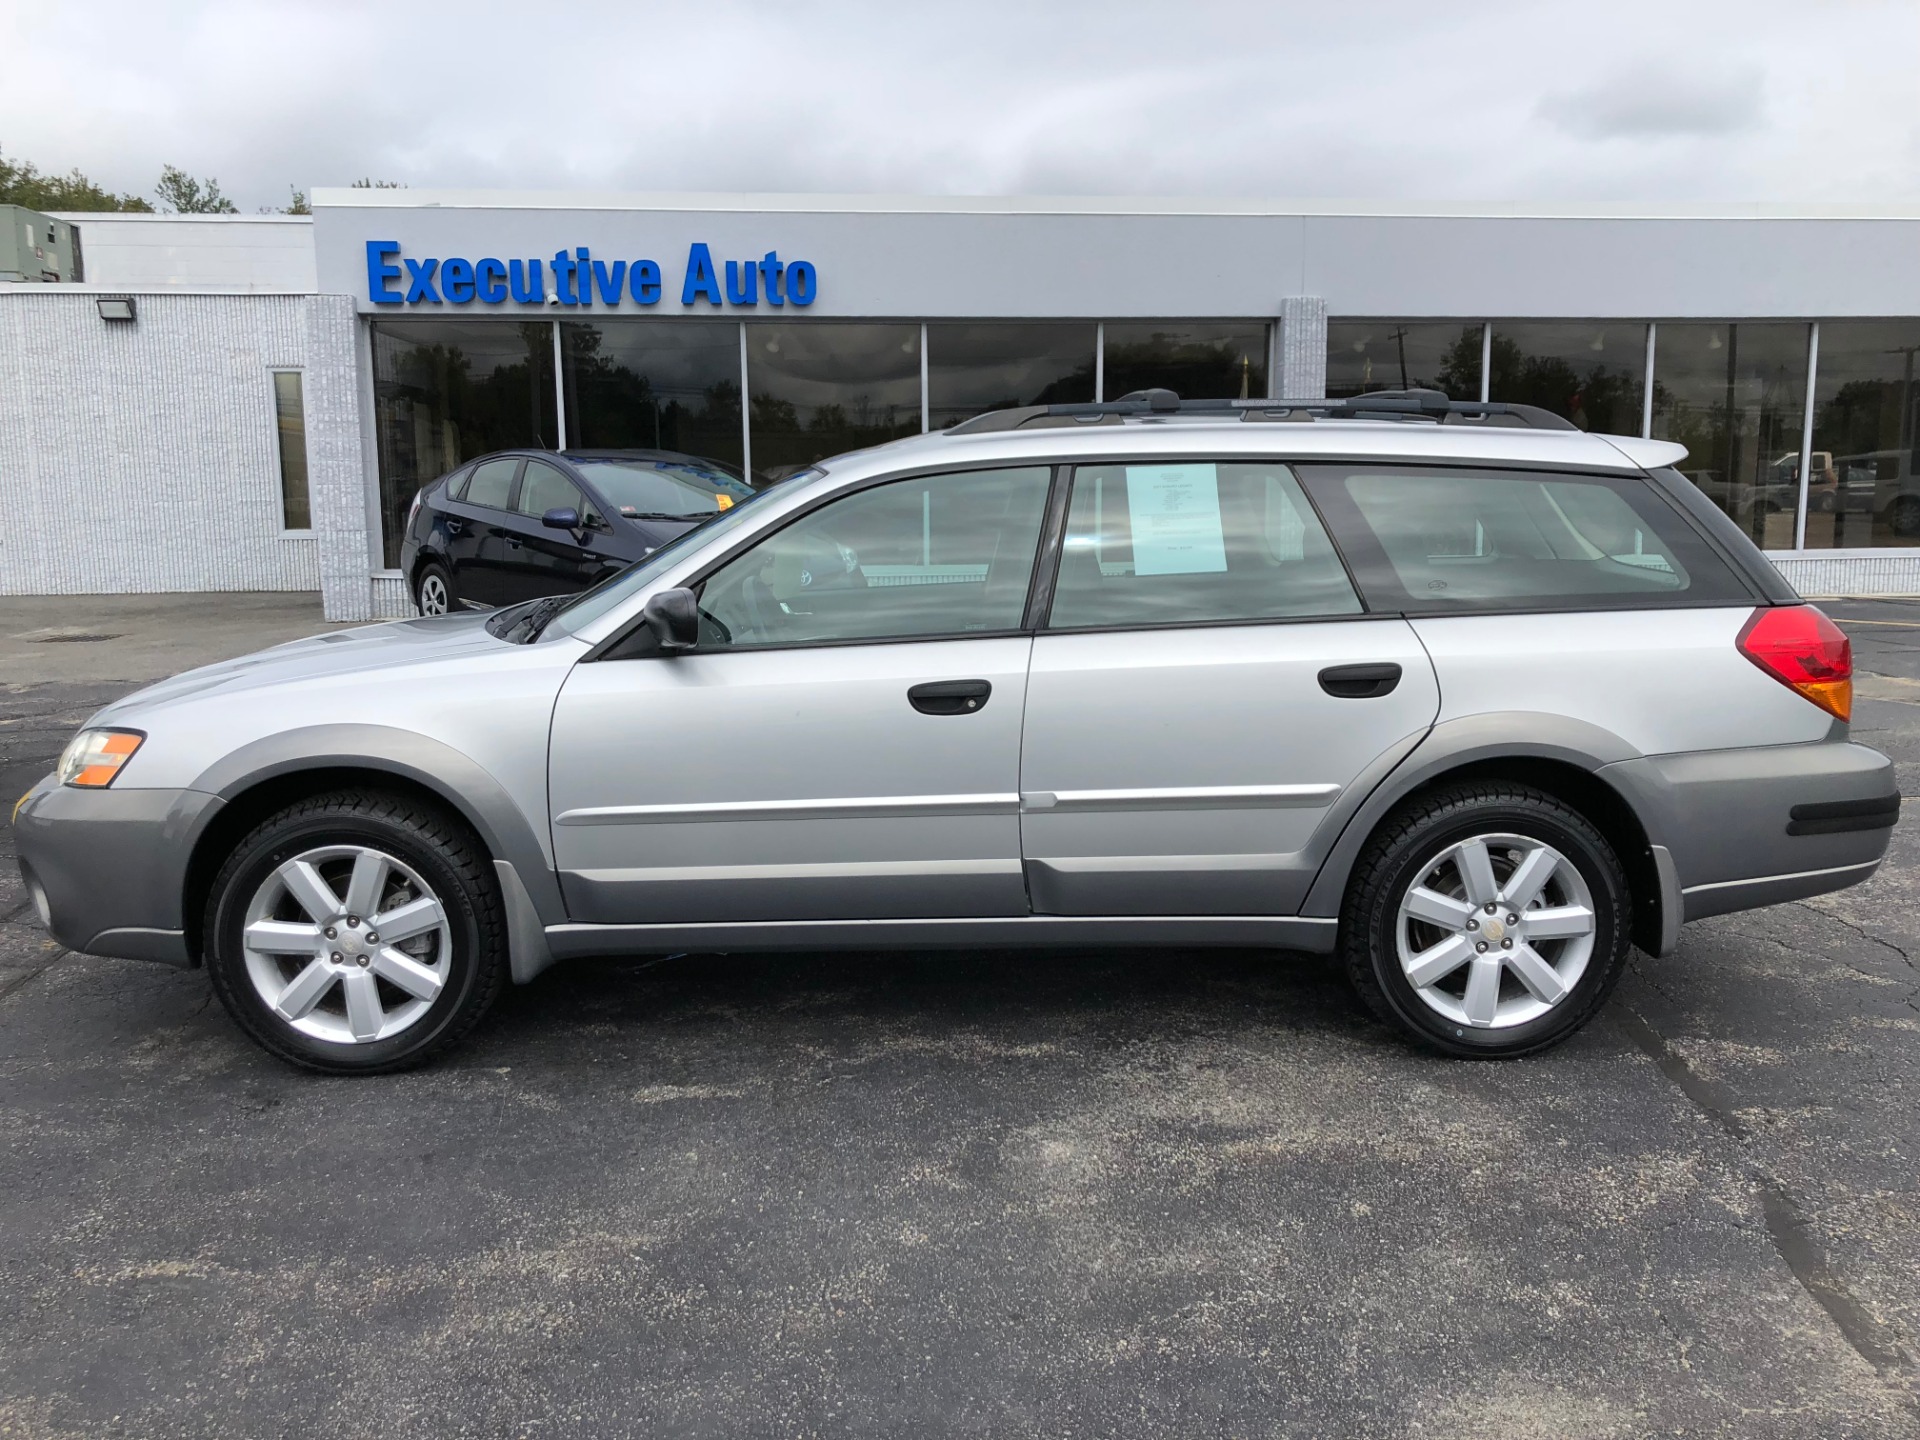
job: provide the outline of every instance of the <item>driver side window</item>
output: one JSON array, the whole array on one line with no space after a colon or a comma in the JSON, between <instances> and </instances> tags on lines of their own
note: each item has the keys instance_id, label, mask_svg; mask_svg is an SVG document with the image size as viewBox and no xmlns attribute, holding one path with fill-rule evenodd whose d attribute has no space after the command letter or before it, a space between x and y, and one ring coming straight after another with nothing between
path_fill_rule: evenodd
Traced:
<instances>
[{"instance_id":1,"label":"driver side window","mask_svg":"<svg viewBox=\"0 0 1920 1440\"><path fill-rule=\"evenodd\" d=\"M835 500L770 535L707 579L700 592L700 648L754 648L1011 631L1021 627L1050 484L1050 470L1044 466L959 473L891 482Z\"/></svg>"}]
</instances>

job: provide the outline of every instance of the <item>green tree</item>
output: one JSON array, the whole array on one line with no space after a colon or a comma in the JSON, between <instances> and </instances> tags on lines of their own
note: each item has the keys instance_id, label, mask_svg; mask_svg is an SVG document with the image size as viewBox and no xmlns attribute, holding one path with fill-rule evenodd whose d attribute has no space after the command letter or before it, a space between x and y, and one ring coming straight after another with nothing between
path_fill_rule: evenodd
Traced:
<instances>
[{"instance_id":1,"label":"green tree","mask_svg":"<svg viewBox=\"0 0 1920 1440\"><path fill-rule=\"evenodd\" d=\"M290 215L308 215L312 214L307 191L290 186L291 198L291 203L278 213Z\"/></svg>"},{"instance_id":2,"label":"green tree","mask_svg":"<svg viewBox=\"0 0 1920 1440\"><path fill-rule=\"evenodd\" d=\"M134 195L116 195L83 175L77 168L63 176L44 174L31 162L12 160L0 152L0 203L15 204L42 211L122 211L151 212L153 207L146 201Z\"/></svg>"},{"instance_id":3,"label":"green tree","mask_svg":"<svg viewBox=\"0 0 1920 1440\"><path fill-rule=\"evenodd\" d=\"M377 180L365 177L351 182L350 188L367 189L394 189L405 188L401 183L388 180Z\"/></svg>"},{"instance_id":4,"label":"green tree","mask_svg":"<svg viewBox=\"0 0 1920 1440\"><path fill-rule=\"evenodd\" d=\"M237 207L221 193L216 180L211 177L203 181L190 176L175 166L164 165L161 179L155 190L167 214L237 214Z\"/></svg>"}]
</instances>

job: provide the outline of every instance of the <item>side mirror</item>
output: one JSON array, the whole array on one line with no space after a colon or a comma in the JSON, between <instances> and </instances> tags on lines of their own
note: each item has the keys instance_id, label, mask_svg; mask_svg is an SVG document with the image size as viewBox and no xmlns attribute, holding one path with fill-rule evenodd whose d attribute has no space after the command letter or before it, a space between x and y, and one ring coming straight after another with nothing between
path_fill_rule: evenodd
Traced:
<instances>
[{"instance_id":1,"label":"side mirror","mask_svg":"<svg viewBox=\"0 0 1920 1440\"><path fill-rule=\"evenodd\" d=\"M698 636L698 610L696 597L690 589L676 588L658 592L648 598L643 610L643 621L663 652L679 652L694 649Z\"/></svg>"},{"instance_id":2,"label":"side mirror","mask_svg":"<svg viewBox=\"0 0 1920 1440\"><path fill-rule=\"evenodd\" d=\"M542 516L542 524L548 528L571 531L580 528L581 522L579 512L570 507L548 509Z\"/></svg>"}]
</instances>

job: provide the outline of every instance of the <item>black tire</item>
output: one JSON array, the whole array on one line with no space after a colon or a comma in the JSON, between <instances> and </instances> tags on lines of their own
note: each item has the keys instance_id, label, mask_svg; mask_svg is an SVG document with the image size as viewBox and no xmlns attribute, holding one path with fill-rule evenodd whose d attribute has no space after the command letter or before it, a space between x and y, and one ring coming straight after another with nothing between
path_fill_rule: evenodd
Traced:
<instances>
[{"instance_id":1,"label":"black tire","mask_svg":"<svg viewBox=\"0 0 1920 1440\"><path fill-rule=\"evenodd\" d=\"M1460 1058L1505 1059L1537 1053L1572 1036L1605 1003L1624 969L1630 945L1630 894L1623 868L1609 843L1589 820L1560 800L1530 786L1507 782L1466 782L1420 796L1389 816L1370 839L1350 878L1341 918L1341 951L1350 982L1369 1010L1427 1048ZM1480 1030L1446 1017L1421 997L1403 969L1397 946L1401 900L1453 845L1484 833L1516 835L1550 846L1575 867L1592 898L1593 946L1580 977L1546 1013L1506 1028Z\"/></svg>"},{"instance_id":2,"label":"black tire","mask_svg":"<svg viewBox=\"0 0 1920 1440\"><path fill-rule=\"evenodd\" d=\"M1920 496L1898 496L1887 509L1889 527L1894 534L1904 537L1920 535Z\"/></svg>"},{"instance_id":3,"label":"black tire","mask_svg":"<svg viewBox=\"0 0 1920 1440\"><path fill-rule=\"evenodd\" d=\"M213 880L204 915L205 959L215 993L242 1029L268 1052L293 1065L333 1074L381 1074L413 1067L458 1042L476 1025L499 993L509 973L503 908L492 867L482 845L461 822L439 808L403 795L357 790L319 795L284 808L249 833L235 847ZM280 865L304 852L331 846L370 846L410 867L439 900L446 919L445 981L419 1017L398 1033L373 1040L334 1042L303 1032L269 1006L250 973L242 941L248 906ZM297 957L286 960L288 978L305 963Z\"/></svg>"},{"instance_id":4,"label":"black tire","mask_svg":"<svg viewBox=\"0 0 1920 1440\"><path fill-rule=\"evenodd\" d=\"M417 612L422 615L451 613L462 608L450 573L446 567L436 561L430 561L420 567L415 577L414 598ZM433 589L436 585L445 602L437 606L433 605Z\"/></svg>"}]
</instances>

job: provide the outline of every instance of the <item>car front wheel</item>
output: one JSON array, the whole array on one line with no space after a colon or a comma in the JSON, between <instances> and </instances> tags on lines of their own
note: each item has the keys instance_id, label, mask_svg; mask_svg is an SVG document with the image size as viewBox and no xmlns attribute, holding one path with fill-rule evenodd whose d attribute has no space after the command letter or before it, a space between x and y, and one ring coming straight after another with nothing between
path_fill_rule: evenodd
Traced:
<instances>
[{"instance_id":1,"label":"car front wheel","mask_svg":"<svg viewBox=\"0 0 1920 1440\"><path fill-rule=\"evenodd\" d=\"M1373 837L1355 870L1341 918L1342 947L1350 979L1368 1008L1423 1044L1460 1057L1511 1058L1549 1048L1578 1030L1602 1005L1623 971L1629 949L1627 884L1619 860L1605 838L1585 817L1559 800L1529 786L1492 782L1454 786L1419 798L1391 817Z\"/></svg>"},{"instance_id":2,"label":"car front wheel","mask_svg":"<svg viewBox=\"0 0 1920 1440\"><path fill-rule=\"evenodd\" d=\"M206 960L215 992L244 1031L267 1051L298 1066L334 1073L382 1073L415 1065L469 1032L497 995L507 971L502 906L490 865L478 842L452 817L410 797L352 790L308 799L276 813L239 842L212 883L204 926Z\"/></svg>"}]
</instances>

